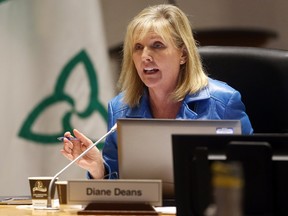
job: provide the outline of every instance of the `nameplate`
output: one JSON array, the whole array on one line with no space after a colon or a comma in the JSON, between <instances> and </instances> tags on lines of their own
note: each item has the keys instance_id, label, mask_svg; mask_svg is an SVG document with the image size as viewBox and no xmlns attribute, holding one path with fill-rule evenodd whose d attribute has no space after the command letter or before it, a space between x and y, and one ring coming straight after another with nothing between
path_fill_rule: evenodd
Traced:
<instances>
[{"instance_id":1,"label":"nameplate","mask_svg":"<svg viewBox=\"0 0 288 216\"><path fill-rule=\"evenodd\" d=\"M67 184L67 204L82 204L86 205L92 202L106 202L143 203L147 203L153 206L162 206L162 180L128 180L121 179L117 180L69 180Z\"/></svg>"}]
</instances>

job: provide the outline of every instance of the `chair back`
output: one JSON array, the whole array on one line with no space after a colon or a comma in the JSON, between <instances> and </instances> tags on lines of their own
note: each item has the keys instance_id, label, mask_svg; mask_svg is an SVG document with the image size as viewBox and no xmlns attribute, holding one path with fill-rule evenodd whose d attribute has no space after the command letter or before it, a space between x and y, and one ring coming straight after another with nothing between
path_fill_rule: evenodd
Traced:
<instances>
[{"instance_id":1,"label":"chair back","mask_svg":"<svg viewBox=\"0 0 288 216\"><path fill-rule=\"evenodd\" d=\"M216 79L223 81L230 85L241 93L243 101L246 107L246 111L249 116L251 123L255 133L279 133L288 132L288 51L263 48L249 47L210 46L199 47L200 56L201 56L204 68L210 77Z\"/></svg>"}]
</instances>

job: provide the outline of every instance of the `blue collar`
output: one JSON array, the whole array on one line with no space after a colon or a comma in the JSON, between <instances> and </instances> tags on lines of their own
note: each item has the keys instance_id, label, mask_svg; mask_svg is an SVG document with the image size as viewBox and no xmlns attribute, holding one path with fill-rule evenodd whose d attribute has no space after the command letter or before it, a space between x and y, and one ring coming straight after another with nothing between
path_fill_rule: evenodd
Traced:
<instances>
[{"instance_id":1,"label":"blue collar","mask_svg":"<svg viewBox=\"0 0 288 216\"><path fill-rule=\"evenodd\" d=\"M189 118L193 119L197 117L197 113L196 113L192 110L189 108L189 104L193 103L193 102L210 98L209 88L206 86L201 90L193 94L188 94L184 99L182 105L176 118L178 119L182 119ZM128 118L153 118L150 108L148 94L147 90L146 90L140 100L140 101L139 105L127 111L126 116Z\"/></svg>"}]
</instances>

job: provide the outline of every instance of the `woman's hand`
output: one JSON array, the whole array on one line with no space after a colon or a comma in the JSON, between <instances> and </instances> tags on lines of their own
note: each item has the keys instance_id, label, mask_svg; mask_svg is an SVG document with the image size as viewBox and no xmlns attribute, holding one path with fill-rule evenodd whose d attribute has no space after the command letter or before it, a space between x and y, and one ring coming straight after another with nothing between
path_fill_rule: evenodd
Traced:
<instances>
[{"instance_id":1,"label":"woman's hand","mask_svg":"<svg viewBox=\"0 0 288 216\"><path fill-rule=\"evenodd\" d=\"M74 128L73 132L75 136L78 140L71 140L71 142L68 138L72 138L73 137L70 132L66 132L64 135L64 143L62 151L61 149L61 154L71 161L78 157L80 154L92 145L93 145L93 142L83 134L77 130L75 129ZM98 148L96 147L91 148L87 153L75 162L82 168L88 170L91 175L94 179L102 179L104 176L105 171L104 170L104 165L102 155Z\"/></svg>"}]
</instances>

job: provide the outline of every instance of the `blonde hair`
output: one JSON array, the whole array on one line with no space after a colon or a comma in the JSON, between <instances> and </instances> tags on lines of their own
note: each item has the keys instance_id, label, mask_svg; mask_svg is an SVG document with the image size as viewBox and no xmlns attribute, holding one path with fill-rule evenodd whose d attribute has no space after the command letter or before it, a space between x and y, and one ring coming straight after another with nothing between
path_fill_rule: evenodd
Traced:
<instances>
[{"instance_id":1,"label":"blonde hair","mask_svg":"<svg viewBox=\"0 0 288 216\"><path fill-rule=\"evenodd\" d=\"M178 7L168 4L162 4L148 7L143 10L132 20L128 26L123 49L123 57L122 68L118 83L120 90L124 92L124 101L131 107L138 106L140 99L144 92L145 86L138 75L132 59L133 48L135 40L145 36L148 32L153 31L165 40L172 40L176 47L180 49L184 48L187 53L186 63L180 67L181 73L180 71L178 82L175 90L171 96L176 101L181 101L189 93L195 93L208 84L208 78L203 69L196 43L194 39L189 21L187 17Z\"/></svg>"}]
</instances>

